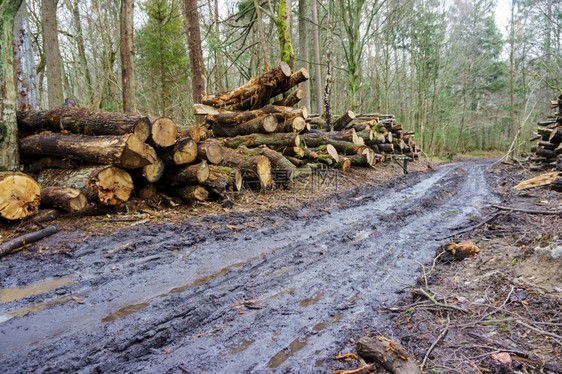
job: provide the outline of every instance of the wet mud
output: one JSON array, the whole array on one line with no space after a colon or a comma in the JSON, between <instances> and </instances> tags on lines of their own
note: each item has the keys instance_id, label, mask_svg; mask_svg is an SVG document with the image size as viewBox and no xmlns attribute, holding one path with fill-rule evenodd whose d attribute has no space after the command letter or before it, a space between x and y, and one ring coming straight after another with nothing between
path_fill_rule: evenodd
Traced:
<instances>
[{"instance_id":1,"label":"wet mud","mask_svg":"<svg viewBox=\"0 0 562 374\"><path fill-rule=\"evenodd\" d=\"M332 359L340 349L367 329L373 332L386 326L379 308L396 303L407 283L413 283L421 270L419 264L431 261L441 238L462 226L496 198L490 191L484 175L489 163L480 161L445 165L430 173L414 173L386 185L361 187L352 192L335 196L327 206L325 200L295 209L286 208L250 213L234 213L207 217L201 220L128 228L106 237L96 232L61 233L49 238L48 246L66 249L48 256L11 256L0 262L0 373L139 373L318 373L341 368L342 364Z\"/></svg>"}]
</instances>

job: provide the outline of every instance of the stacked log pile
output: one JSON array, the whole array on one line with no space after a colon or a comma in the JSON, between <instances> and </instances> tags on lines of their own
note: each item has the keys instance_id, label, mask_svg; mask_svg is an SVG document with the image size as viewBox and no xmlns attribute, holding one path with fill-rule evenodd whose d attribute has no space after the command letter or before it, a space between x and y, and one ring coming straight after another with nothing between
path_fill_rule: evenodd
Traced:
<instances>
[{"instance_id":1,"label":"stacked log pile","mask_svg":"<svg viewBox=\"0 0 562 374\"><path fill-rule=\"evenodd\" d=\"M51 208L66 212L79 213L94 207L120 205L128 201L135 193L142 198L165 197L167 201L172 201L168 194L191 200L205 201L209 196L219 196L228 190L238 190L242 187L238 169L218 166L223 157L221 146L213 140L196 142L189 136L178 136L178 128L172 120L166 117L152 119L148 117L69 107L62 107L52 110L34 110L17 113L23 169L26 173L0 173L0 217L9 220L21 219L36 213L39 208Z\"/></svg>"},{"instance_id":2,"label":"stacked log pile","mask_svg":"<svg viewBox=\"0 0 562 374\"><path fill-rule=\"evenodd\" d=\"M76 213L92 207L121 205L135 195L143 199L150 199L154 196L172 202L171 195L191 201L202 201L216 197L227 198L228 191L238 191L243 187L267 189L275 185L290 185L292 179L301 175L310 175L313 169L336 168L346 172L353 166L372 167L390 154L398 153L413 157L419 154L412 132L404 131L393 115L374 114L356 116L351 110L335 119L332 131L323 131L320 118L310 118L306 107L298 105L305 92L296 86L310 77L305 68L295 72L284 62L253 78L234 90L202 96L202 104L194 105L194 114L206 116L204 125L193 127L188 135L179 135L177 125L167 117L153 118L64 106L53 110L32 110L17 113L22 161L25 173L0 173L0 217L8 220L19 219L36 213L39 207L51 208Z\"/></svg>"},{"instance_id":3,"label":"stacked log pile","mask_svg":"<svg viewBox=\"0 0 562 374\"><path fill-rule=\"evenodd\" d=\"M558 99L551 102L551 108L558 111L552 116L547 117L545 121L538 122L537 132L531 141L538 141L536 145L532 147L532 151L535 155L531 159L532 163L530 168L534 171L550 169L555 168L562 171L562 94Z\"/></svg>"},{"instance_id":4,"label":"stacked log pile","mask_svg":"<svg viewBox=\"0 0 562 374\"><path fill-rule=\"evenodd\" d=\"M399 154L407 156L411 158L418 158L421 152L414 138L414 132L404 130L402 124L397 123L396 117L392 114L382 114L376 113L355 115L351 110L346 113L338 117L332 122L332 127L337 131L355 130L357 135L363 139L366 145L376 152L388 155L395 154ZM327 126L326 121L318 116L313 116L308 121L314 129L326 129Z\"/></svg>"},{"instance_id":5,"label":"stacked log pile","mask_svg":"<svg viewBox=\"0 0 562 374\"><path fill-rule=\"evenodd\" d=\"M205 116L204 126L195 131L207 137L214 137L224 147L233 150L225 151L226 156L223 164L244 169L243 177L247 180L252 174L262 188L269 188L273 183L284 184L299 175L310 173L312 169L332 167L347 171L353 166L371 167L385 159L385 154L400 153L416 158L419 154L412 132L403 131L393 115L368 115L357 117L351 110L334 120L333 131L324 131L320 125L324 121L319 118L310 118L306 107L299 107L298 103L304 96L304 91L296 86L310 77L305 68L293 73L287 64L282 63L273 69L253 78L244 85L231 91L205 95L201 103L194 106L194 114ZM267 159L271 165L272 173L265 165Z\"/></svg>"}]
</instances>

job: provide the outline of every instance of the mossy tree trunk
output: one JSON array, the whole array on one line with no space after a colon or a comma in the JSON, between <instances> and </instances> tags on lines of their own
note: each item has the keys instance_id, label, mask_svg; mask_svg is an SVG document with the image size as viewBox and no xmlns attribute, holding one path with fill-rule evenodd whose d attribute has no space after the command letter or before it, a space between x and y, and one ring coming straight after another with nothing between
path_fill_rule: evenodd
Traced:
<instances>
[{"instance_id":1,"label":"mossy tree trunk","mask_svg":"<svg viewBox=\"0 0 562 374\"><path fill-rule=\"evenodd\" d=\"M278 14L275 21L278 31L278 36L280 44L281 54L281 60L289 65L292 69L294 68L295 56L292 44L290 30L290 26L288 21L287 4L287 0L279 0Z\"/></svg>"},{"instance_id":2,"label":"mossy tree trunk","mask_svg":"<svg viewBox=\"0 0 562 374\"><path fill-rule=\"evenodd\" d=\"M19 165L19 154L17 138L17 126L16 113L17 97L16 93L14 69L13 30L14 18L23 0L1 0L0 3L0 109L0 168L4 168L10 170L16 170Z\"/></svg>"}]
</instances>

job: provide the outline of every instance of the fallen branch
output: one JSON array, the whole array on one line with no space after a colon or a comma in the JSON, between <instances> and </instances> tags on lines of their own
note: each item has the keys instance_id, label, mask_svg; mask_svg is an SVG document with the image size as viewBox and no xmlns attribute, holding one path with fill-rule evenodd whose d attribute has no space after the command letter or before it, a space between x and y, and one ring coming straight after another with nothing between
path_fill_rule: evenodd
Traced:
<instances>
[{"instance_id":1,"label":"fallen branch","mask_svg":"<svg viewBox=\"0 0 562 374\"><path fill-rule=\"evenodd\" d=\"M434 239L434 240L439 241L453 237L459 235L472 231L490 222L500 215L500 213L496 213L483 221L477 224L470 226L469 227L446 236Z\"/></svg>"},{"instance_id":2,"label":"fallen branch","mask_svg":"<svg viewBox=\"0 0 562 374\"><path fill-rule=\"evenodd\" d=\"M430 354L435 347L441 339L443 339L447 332L450 324L450 318L448 313L447 316L447 323L444 329L443 330L427 351L422 362L421 367L422 371L425 366Z\"/></svg>"},{"instance_id":3,"label":"fallen branch","mask_svg":"<svg viewBox=\"0 0 562 374\"><path fill-rule=\"evenodd\" d=\"M554 215L562 215L562 211L554 211L536 210L532 210L519 208L502 206L493 204L491 206L498 209L503 210L517 211L526 213L531 214L535 214Z\"/></svg>"},{"instance_id":4,"label":"fallen branch","mask_svg":"<svg viewBox=\"0 0 562 374\"><path fill-rule=\"evenodd\" d=\"M27 244L32 243L38 241L59 231L59 229L55 226L50 226L42 230L31 233L26 234L11 240L0 245L0 257L22 248Z\"/></svg>"},{"instance_id":5,"label":"fallen branch","mask_svg":"<svg viewBox=\"0 0 562 374\"><path fill-rule=\"evenodd\" d=\"M424 296L434 303L435 306L447 309L450 309L462 312L463 313L469 313L466 309L452 305L444 303L439 302L431 295L423 289L419 288L416 288L411 291L420 294Z\"/></svg>"}]
</instances>

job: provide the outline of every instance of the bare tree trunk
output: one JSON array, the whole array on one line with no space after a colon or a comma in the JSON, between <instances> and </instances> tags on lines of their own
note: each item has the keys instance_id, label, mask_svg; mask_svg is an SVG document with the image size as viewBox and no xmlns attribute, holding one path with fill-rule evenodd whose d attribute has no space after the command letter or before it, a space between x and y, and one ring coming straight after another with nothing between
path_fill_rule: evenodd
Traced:
<instances>
[{"instance_id":1,"label":"bare tree trunk","mask_svg":"<svg viewBox=\"0 0 562 374\"><path fill-rule=\"evenodd\" d=\"M29 110L38 108L36 92L35 71L35 67L32 49L29 41L26 3L23 1L15 17L13 32L14 48L14 66L16 78L16 82L18 105L19 110Z\"/></svg>"},{"instance_id":2,"label":"bare tree trunk","mask_svg":"<svg viewBox=\"0 0 562 374\"><path fill-rule=\"evenodd\" d=\"M262 48L264 59L265 66L264 70L268 71L270 66L269 57L269 52L265 38L265 31L263 27L263 23L261 13L261 9L258 0L254 0L254 6L256 11L257 23L260 41Z\"/></svg>"},{"instance_id":3,"label":"bare tree trunk","mask_svg":"<svg viewBox=\"0 0 562 374\"><path fill-rule=\"evenodd\" d=\"M215 25L215 31L217 40L219 44L219 48L215 48L215 59L216 64L215 68L216 78L217 91L221 92L225 91L225 79L224 75L225 73L223 63L222 54L220 46L220 26L219 21L218 0L214 0Z\"/></svg>"},{"instance_id":4,"label":"bare tree trunk","mask_svg":"<svg viewBox=\"0 0 562 374\"><path fill-rule=\"evenodd\" d=\"M42 16L43 28L44 50L46 56L48 97L49 110L63 105L64 100L62 84L62 63L58 39L58 34L56 14L58 0L42 0Z\"/></svg>"},{"instance_id":5,"label":"bare tree trunk","mask_svg":"<svg viewBox=\"0 0 562 374\"><path fill-rule=\"evenodd\" d=\"M0 166L9 170L16 170L19 166L19 151L17 137L16 108L16 92L13 61L14 60L13 39L13 25L15 16L23 0L3 0L0 4L0 94L1 99L0 102Z\"/></svg>"},{"instance_id":6,"label":"bare tree trunk","mask_svg":"<svg viewBox=\"0 0 562 374\"><path fill-rule=\"evenodd\" d=\"M299 40L299 46L300 66L309 69L308 63L309 57L306 22L307 12L307 0L299 0L299 18L298 22ZM304 91L304 96L303 101L304 105L310 112L311 108L310 93L310 83L307 79L301 86Z\"/></svg>"},{"instance_id":7,"label":"bare tree trunk","mask_svg":"<svg viewBox=\"0 0 562 374\"><path fill-rule=\"evenodd\" d=\"M314 53L315 75L315 92L316 110L318 114L322 113L322 82L320 60L320 52L319 39L318 22L317 5L316 0L312 0L311 6L313 27L313 39Z\"/></svg>"},{"instance_id":8,"label":"bare tree trunk","mask_svg":"<svg viewBox=\"0 0 562 374\"><path fill-rule=\"evenodd\" d=\"M80 64L80 68L84 77L86 87L86 91L87 105L89 106L93 104L92 81L91 74L88 66L88 62L86 58L83 34L79 9L79 0L68 0L71 6L73 18L78 54Z\"/></svg>"},{"instance_id":9,"label":"bare tree trunk","mask_svg":"<svg viewBox=\"0 0 562 374\"><path fill-rule=\"evenodd\" d=\"M120 47L121 59L122 85L122 93L123 111L126 113L136 113L137 109L136 90L136 84L133 35L134 33L133 19L134 13L134 0L121 0L120 29L121 43Z\"/></svg>"},{"instance_id":10,"label":"bare tree trunk","mask_svg":"<svg viewBox=\"0 0 562 374\"><path fill-rule=\"evenodd\" d=\"M201 39L199 21L199 15L196 0L184 0L184 6L187 34L187 38L189 49L189 57L191 62L192 78L193 102L196 103L201 103L201 99L206 91L206 85L205 70L203 62L203 55L201 45Z\"/></svg>"}]
</instances>

